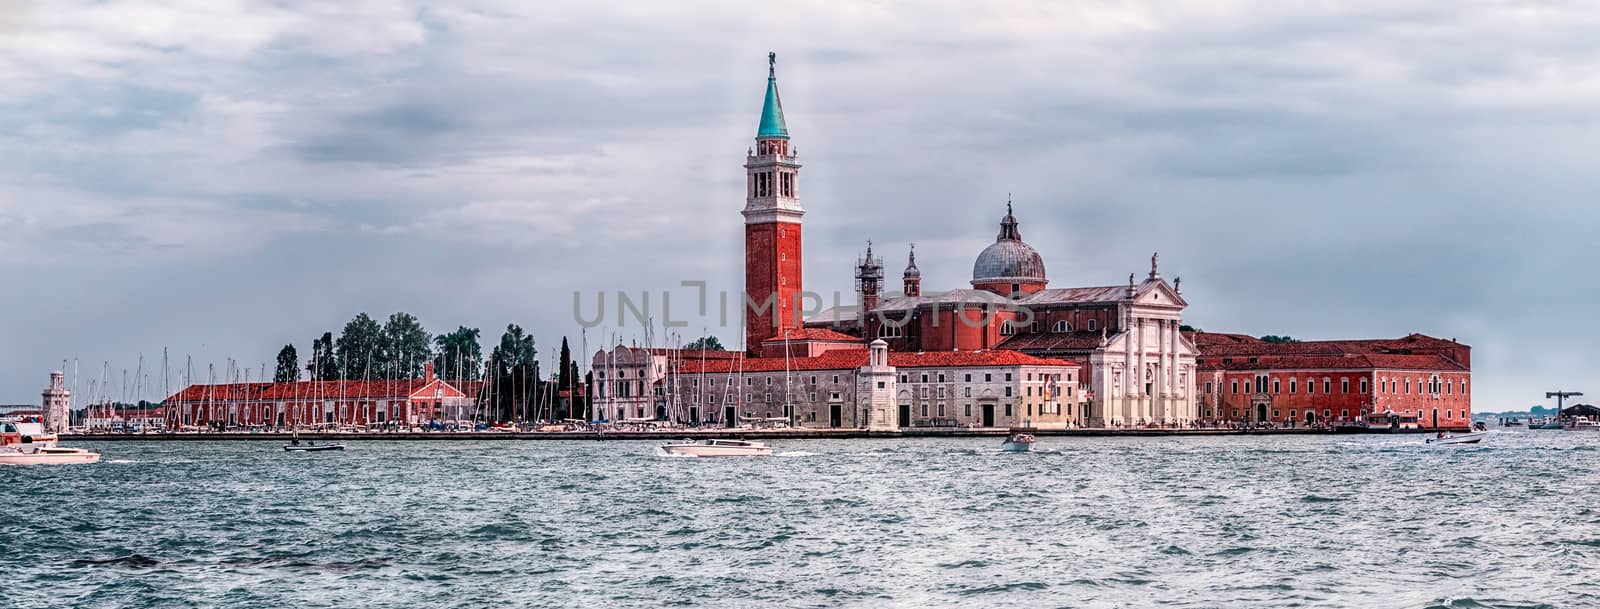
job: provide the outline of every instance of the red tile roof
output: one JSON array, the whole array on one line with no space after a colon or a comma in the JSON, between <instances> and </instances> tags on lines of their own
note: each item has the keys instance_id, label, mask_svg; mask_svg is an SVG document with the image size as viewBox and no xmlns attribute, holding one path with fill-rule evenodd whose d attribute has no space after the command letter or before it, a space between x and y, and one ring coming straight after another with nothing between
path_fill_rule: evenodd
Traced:
<instances>
[{"instance_id":1,"label":"red tile roof","mask_svg":"<svg viewBox=\"0 0 1600 609\"><path fill-rule=\"evenodd\" d=\"M859 343L864 342L861 338L838 332L821 328L792 328L783 330L777 335L762 342L766 343L788 341L818 341Z\"/></svg>"},{"instance_id":2,"label":"red tile roof","mask_svg":"<svg viewBox=\"0 0 1600 609\"><path fill-rule=\"evenodd\" d=\"M856 369L866 364L868 353L866 349L841 349L826 352L818 356L788 358L774 357L708 361L685 361L678 371L686 374L707 373L752 372L838 370ZM983 351L889 352L890 366L909 368L981 366L1078 366L1074 363L1031 356L1014 350L981 350Z\"/></svg>"},{"instance_id":3,"label":"red tile roof","mask_svg":"<svg viewBox=\"0 0 1600 609\"><path fill-rule=\"evenodd\" d=\"M1033 351L1088 351L1099 348L1103 335L1099 332L1076 331L1063 333L1020 333L1012 336L1001 342L999 347L1003 349Z\"/></svg>"},{"instance_id":4,"label":"red tile roof","mask_svg":"<svg viewBox=\"0 0 1600 609\"><path fill-rule=\"evenodd\" d=\"M1302 355L1264 356L1252 358L1238 358L1218 356L1202 358L1199 364L1201 370L1245 371L1262 370L1413 370L1436 371L1467 371L1466 367L1445 357L1432 355L1347 354L1343 355Z\"/></svg>"},{"instance_id":5,"label":"red tile roof","mask_svg":"<svg viewBox=\"0 0 1600 609\"><path fill-rule=\"evenodd\" d=\"M208 385L198 384L191 385L170 397L166 401L197 402L206 401L283 400L323 398L328 399L405 399L428 387L429 382L423 379L388 380L303 381L278 383L239 383ZM455 397L458 389L442 381L436 381L443 385L447 397Z\"/></svg>"}]
</instances>

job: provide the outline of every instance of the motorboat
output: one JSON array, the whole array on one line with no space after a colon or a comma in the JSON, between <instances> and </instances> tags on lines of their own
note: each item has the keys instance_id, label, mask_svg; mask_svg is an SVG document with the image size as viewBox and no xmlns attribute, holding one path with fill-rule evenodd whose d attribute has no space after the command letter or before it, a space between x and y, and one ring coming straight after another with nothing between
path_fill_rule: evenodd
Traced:
<instances>
[{"instance_id":1,"label":"motorboat","mask_svg":"<svg viewBox=\"0 0 1600 609\"><path fill-rule=\"evenodd\" d=\"M1600 422L1589 419L1578 418L1570 421L1565 429L1568 431L1600 431Z\"/></svg>"},{"instance_id":2,"label":"motorboat","mask_svg":"<svg viewBox=\"0 0 1600 609\"><path fill-rule=\"evenodd\" d=\"M1526 427L1531 430L1560 430L1564 428L1563 422L1557 417L1549 417L1544 419L1533 421Z\"/></svg>"},{"instance_id":3,"label":"motorboat","mask_svg":"<svg viewBox=\"0 0 1600 609\"><path fill-rule=\"evenodd\" d=\"M101 459L101 453L87 449L41 445L21 445L13 444L0 449L0 464L13 465L42 465L95 463Z\"/></svg>"},{"instance_id":4,"label":"motorboat","mask_svg":"<svg viewBox=\"0 0 1600 609\"><path fill-rule=\"evenodd\" d=\"M301 444L296 440L289 444L283 445L283 449L288 452L310 452L333 451L341 451L345 449L345 446L341 444L329 444L317 445L313 442L305 444Z\"/></svg>"},{"instance_id":5,"label":"motorboat","mask_svg":"<svg viewBox=\"0 0 1600 609\"><path fill-rule=\"evenodd\" d=\"M1017 432L1013 432L1002 442L1001 449L1004 452L1028 452L1032 450L1036 442L1036 438L1032 434Z\"/></svg>"},{"instance_id":6,"label":"motorboat","mask_svg":"<svg viewBox=\"0 0 1600 609\"><path fill-rule=\"evenodd\" d=\"M772 456L772 449L763 442L725 439L710 439L698 440L687 439L681 442L659 445L659 450L666 455L679 456L711 457Z\"/></svg>"},{"instance_id":7,"label":"motorboat","mask_svg":"<svg viewBox=\"0 0 1600 609\"><path fill-rule=\"evenodd\" d=\"M1426 440L1426 443L1433 444L1476 444L1483 440L1489 434L1486 432L1478 432L1459 434L1454 434L1445 432L1441 432L1437 437Z\"/></svg>"},{"instance_id":8,"label":"motorboat","mask_svg":"<svg viewBox=\"0 0 1600 609\"><path fill-rule=\"evenodd\" d=\"M57 436L45 430L42 421L36 415L27 417L8 417L0 418L0 445L26 443L48 446L55 446L58 441Z\"/></svg>"}]
</instances>

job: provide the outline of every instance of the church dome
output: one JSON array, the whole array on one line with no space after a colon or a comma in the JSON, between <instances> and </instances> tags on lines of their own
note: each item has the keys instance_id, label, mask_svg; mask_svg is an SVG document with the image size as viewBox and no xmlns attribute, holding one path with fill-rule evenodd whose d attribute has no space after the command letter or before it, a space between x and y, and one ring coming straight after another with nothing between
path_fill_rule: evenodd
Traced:
<instances>
[{"instance_id":1,"label":"church dome","mask_svg":"<svg viewBox=\"0 0 1600 609\"><path fill-rule=\"evenodd\" d=\"M1001 221L1001 230L996 242L990 245L980 253L974 264L972 284L976 286L985 283L1047 283L1045 268L1042 258L1036 250L1023 241L1017 228L1018 222L1012 214L1008 203L1008 213Z\"/></svg>"}]
</instances>

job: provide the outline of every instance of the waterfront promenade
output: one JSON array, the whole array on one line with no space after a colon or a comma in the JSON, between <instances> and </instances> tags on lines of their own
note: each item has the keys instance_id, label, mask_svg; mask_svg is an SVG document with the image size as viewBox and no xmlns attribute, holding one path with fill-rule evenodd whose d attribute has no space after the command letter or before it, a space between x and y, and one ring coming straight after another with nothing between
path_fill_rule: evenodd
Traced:
<instances>
[{"instance_id":1,"label":"waterfront promenade","mask_svg":"<svg viewBox=\"0 0 1600 609\"><path fill-rule=\"evenodd\" d=\"M871 431L863 429L819 429L785 428L775 429L691 428L689 429L538 432L489 432L394 431L378 432L298 432L299 439L332 441L389 440L658 440L728 438L775 439L953 438L970 437L1003 437L1010 431L1005 428L909 428L897 431ZM1344 433L1435 433L1431 430L1392 432L1386 430L1366 432L1355 429L1302 428L1244 429L1077 428L1029 430L1038 436L1090 437L1329 435ZM253 440L287 441L296 436L290 432L186 432L182 433L114 433L62 434L62 441L92 440L97 441L137 440L142 441L198 441Z\"/></svg>"}]
</instances>

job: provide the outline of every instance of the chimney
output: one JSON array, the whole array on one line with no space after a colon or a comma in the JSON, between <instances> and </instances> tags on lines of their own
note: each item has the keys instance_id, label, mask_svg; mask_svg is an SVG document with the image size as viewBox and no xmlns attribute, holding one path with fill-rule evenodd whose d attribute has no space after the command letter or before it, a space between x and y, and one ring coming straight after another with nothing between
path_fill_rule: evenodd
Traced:
<instances>
[{"instance_id":1,"label":"chimney","mask_svg":"<svg viewBox=\"0 0 1600 609\"><path fill-rule=\"evenodd\" d=\"M430 383L434 380L434 367L433 362L425 362L425 382Z\"/></svg>"}]
</instances>

